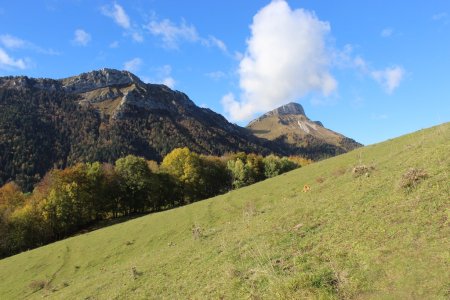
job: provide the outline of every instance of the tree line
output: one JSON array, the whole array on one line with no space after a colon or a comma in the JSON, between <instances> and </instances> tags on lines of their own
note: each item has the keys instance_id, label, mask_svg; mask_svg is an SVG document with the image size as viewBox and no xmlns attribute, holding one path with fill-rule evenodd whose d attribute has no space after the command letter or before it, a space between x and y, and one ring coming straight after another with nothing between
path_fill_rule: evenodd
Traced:
<instances>
[{"instance_id":1,"label":"tree line","mask_svg":"<svg viewBox=\"0 0 450 300\"><path fill-rule=\"evenodd\" d=\"M264 157L254 154L236 153L220 157L199 155L186 148L177 148L165 156L161 164L131 155L116 160L114 164L96 162L90 163L79 163L71 167L50 170L35 187L32 193L23 193L19 186L13 182L7 183L0 188L0 257L5 257L64 238L101 221L136 214L154 212L172 208L204 199L272 177L312 162L301 157L280 157L273 155Z\"/></svg>"}]
</instances>

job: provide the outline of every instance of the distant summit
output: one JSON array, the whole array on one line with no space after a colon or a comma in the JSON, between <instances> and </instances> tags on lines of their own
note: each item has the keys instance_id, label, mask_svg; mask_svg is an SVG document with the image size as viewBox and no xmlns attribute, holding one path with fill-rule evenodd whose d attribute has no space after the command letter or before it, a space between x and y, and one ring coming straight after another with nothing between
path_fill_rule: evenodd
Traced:
<instances>
[{"instance_id":1,"label":"distant summit","mask_svg":"<svg viewBox=\"0 0 450 300\"><path fill-rule=\"evenodd\" d=\"M263 117L265 116L278 115L278 116L285 115L305 115L304 109L303 108L300 104L292 102L291 102L287 104L279 107L263 115Z\"/></svg>"},{"instance_id":2,"label":"distant summit","mask_svg":"<svg viewBox=\"0 0 450 300\"><path fill-rule=\"evenodd\" d=\"M324 127L321 121L311 121L306 115L302 106L297 103L292 102L265 113L260 117L250 122L248 127L256 136L277 142L281 144L289 145L291 149L290 152L297 154L306 155L312 158L317 158L337 155L351 150L362 145L353 140Z\"/></svg>"}]
</instances>

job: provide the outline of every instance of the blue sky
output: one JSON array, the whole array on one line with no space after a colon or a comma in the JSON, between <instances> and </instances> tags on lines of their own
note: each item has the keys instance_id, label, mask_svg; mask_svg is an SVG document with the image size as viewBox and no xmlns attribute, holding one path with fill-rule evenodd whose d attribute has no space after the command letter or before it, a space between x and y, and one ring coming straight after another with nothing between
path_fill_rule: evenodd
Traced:
<instances>
[{"instance_id":1,"label":"blue sky","mask_svg":"<svg viewBox=\"0 0 450 300\"><path fill-rule=\"evenodd\" d=\"M253 118L268 110L292 101L302 104L310 119L322 121L325 126L365 144L375 143L423 128L450 121L450 2L446 0L422 1L417 0L379 1L341 0L240 1L236 0L220 1L195 0L189 1L160 0L146 1L54 0L32 1L16 0L0 2L0 76L21 75L36 77L62 78L105 67L130 70L146 82L163 83L186 93L198 105L208 107L224 115L231 121L244 126Z\"/></svg>"}]
</instances>

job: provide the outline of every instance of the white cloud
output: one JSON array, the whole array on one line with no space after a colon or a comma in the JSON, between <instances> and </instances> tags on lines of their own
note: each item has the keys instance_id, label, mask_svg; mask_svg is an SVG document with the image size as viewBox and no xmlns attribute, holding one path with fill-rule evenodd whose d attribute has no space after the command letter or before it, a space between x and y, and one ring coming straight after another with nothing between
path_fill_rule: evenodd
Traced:
<instances>
[{"instance_id":1,"label":"white cloud","mask_svg":"<svg viewBox=\"0 0 450 300\"><path fill-rule=\"evenodd\" d=\"M17 48L23 48L26 46L27 42L19 38L7 34L5 35L0 35L0 42L4 47L12 49Z\"/></svg>"},{"instance_id":2,"label":"white cloud","mask_svg":"<svg viewBox=\"0 0 450 300\"><path fill-rule=\"evenodd\" d=\"M133 25L128 15L125 10L121 5L115 3L111 6L105 6L101 7L101 13L106 16L110 18L119 26L126 30L125 33L126 36L130 36L134 41L140 43L144 41L144 39L141 33L139 28L135 25Z\"/></svg>"},{"instance_id":3,"label":"white cloud","mask_svg":"<svg viewBox=\"0 0 450 300\"><path fill-rule=\"evenodd\" d=\"M152 83L163 84L167 86L172 89L175 87L176 81L171 75L172 69L173 68L169 65L165 65L161 67L159 67L154 69L156 76L152 78L148 76L146 76L142 77L142 80L147 83Z\"/></svg>"},{"instance_id":4,"label":"white cloud","mask_svg":"<svg viewBox=\"0 0 450 300\"><path fill-rule=\"evenodd\" d=\"M162 80L162 84L163 84L169 87L169 88L173 89L175 85L175 81L174 78L170 77L167 77Z\"/></svg>"},{"instance_id":5,"label":"white cloud","mask_svg":"<svg viewBox=\"0 0 450 300\"><path fill-rule=\"evenodd\" d=\"M251 36L247 42L247 50L240 62L239 70L241 94L239 102L231 92L222 98L222 104L225 111L233 121L247 120L259 112L264 112L291 101L295 101L311 92L319 92L328 97L337 87L337 82L329 72L330 64L330 56L326 48L325 41L330 29L330 25L318 19L314 13L303 9L292 10L285 0L274 0L255 15L251 27Z\"/></svg>"},{"instance_id":6,"label":"white cloud","mask_svg":"<svg viewBox=\"0 0 450 300\"><path fill-rule=\"evenodd\" d=\"M381 37L388 38L386 37L391 37L394 31L392 28L384 28L381 32L381 34L380 32Z\"/></svg>"},{"instance_id":7,"label":"white cloud","mask_svg":"<svg viewBox=\"0 0 450 300\"><path fill-rule=\"evenodd\" d=\"M183 20L181 24L179 25L174 24L173 22L167 19L165 19L159 22L157 21L151 21L146 27L152 35L161 37L164 44L164 47L168 48L177 49L180 42L185 41L191 42L195 42L199 40L199 36L196 29L193 25L189 25Z\"/></svg>"},{"instance_id":8,"label":"white cloud","mask_svg":"<svg viewBox=\"0 0 450 300\"><path fill-rule=\"evenodd\" d=\"M29 67L28 66L28 65L24 59L15 59L9 55L6 51L1 48L0 49L0 69L6 70L17 69L23 70Z\"/></svg>"},{"instance_id":9,"label":"white cloud","mask_svg":"<svg viewBox=\"0 0 450 300\"><path fill-rule=\"evenodd\" d=\"M206 73L205 75L210 78L214 80L219 80L226 77L226 74L224 72L220 71L213 71L215 72Z\"/></svg>"},{"instance_id":10,"label":"white cloud","mask_svg":"<svg viewBox=\"0 0 450 300\"><path fill-rule=\"evenodd\" d=\"M59 53L51 49L45 49L41 47L36 45L33 43L19 38L8 34L3 34L5 35L0 35L0 44L2 44L5 48L10 49L25 49L34 51L40 53L50 55L59 55Z\"/></svg>"},{"instance_id":11,"label":"white cloud","mask_svg":"<svg viewBox=\"0 0 450 300\"><path fill-rule=\"evenodd\" d=\"M443 12L435 14L432 16L432 20L437 21L439 21L444 20L448 18L448 13L446 12Z\"/></svg>"},{"instance_id":12,"label":"white cloud","mask_svg":"<svg viewBox=\"0 0 450 300\"><path fill-rule=\"evenodd\" d=\"M144 39L142 35L138 32L134 31L136 32L134 32L131 34L132 38L135 42L139 42L140 43L144 41Z\"/></svg>"},{"instance_id":13,"label":"white cloud","mask_svg":"<svg viewBox=\"0 0 450 300\"><path fill-rule=\"evenodd\" d=\"M371 117L373 120L383 120L388 119L388 115L386 114L372 114Z\"/></svg>"},{"instance_id":14,"label":"white cloud","mask_svg":"<svg viewBox=\"0 0 450 300\"><path fill-rule=\"evenodd\" d=\"M139 70L143 63L143 60L140 58L134 58L130 60L125 62L124 65L124 69L131 72L136 72Z\"/></svg>"},{"instance_id":15,"label":"white cloud","mask_svg":"<svg viewBox=\"0 0 450 300\"><path fill-rule=\"evenodd\" d=\"M128 16L122 6L116 3L111 7L107 6L103 6L100 11L106 16L111 18L120 26L125 29L129 29L131 27L130 20Z\"/></svg>"},{"instance_id":16,"label":"white cloud","mask_svg":"<svg viewBox=\"0 0 450 300\"><path fill-rule=\"evenodd\" d=\"M163 43L163 47L170 49L178 49L180 44L183 42L199 43L207 47L216 47L226 53L227 53L227 47L225 43L221 40L214 36L210 35L206 38L200 36L196 28L191 24L187 24L185 20L184 20L178 25L174 23L169 19L165 19L161 21L154 20L145 26L144 27L153 35L161 38Z\"/></svg>"},{"instance_id":17,"label":"white cloud","mask_svg":"<svg viewBox=\"0 0 450 300\"><path fill-rule=\"evenodd\" d=\"M108 47L113 48L118 48L119 46L119 42L118 41L114 41L108 45L110 46Z\"/></svg>"},{"instance_id":18,"label":"white cloud","mask_svg":"<svg viewBox=\"0 0 450 300\"><path fill-rule=\"evenodd\" d=\"M379 83L382 87L388 94L392 94L394 91L400 84L405 74L405 70L400 66L396 66L390 67L383 69L377 69L371 66L365 59L358 55L355 56L353 53L353 47L349 45L345 46L343 51L335 51L333 58L336 65L342 68L353 68L360 72L363 75L370 77Z\"/></svg>"},{"instance_id":19,"label":"white cloud","mask_svg":"<svg viewBox=\"0 0 450 300\"><path fill-rule=\"evenodd\" d=\"M172 89L174 88L176 83L175 79L171 76L172 68L170 65L165 65L160 68L159 68L157 72L159 77L162 78L162 79L158 81Z\"/></svg>"},{"instance_id":20,"label":"white cloud","mask_svg":"<svg viewBox=\"0 0 450 300\"><path fill-rule=\"evenodd\" d=\"M383 70L379 70L373 71L371 72L371 76L378 82L380 83L388 94L392 94L394 90L398 87L405 74L405 72L403 68L399 66L392 66L394 67L389 67Z\"/></svg>"},{"instance_id":21,"label":"white cloud","mask_svg":"<svg viewBox=\"0 0 450 300\"><path fill-rule=\"evenodd\" d=\"M219 39L214 36L210 35L208 38L208 39L201 38L201 42L204 46L211 47L216 47L225 53L227 53L227 47L223 41Z\"/></svg>"},{"instance_id":22,"label":"white cloud","mask_svg":"<svg viewBox=\"0 0 450 300\"><path fill-rule=\"evenodd\" d=\"M74 33L74 39L71 41L76 45L83 46L87 46L87 45L91 40L91 35L85 31L81 29L77 29Z\"/></svg>"}]
</instances>

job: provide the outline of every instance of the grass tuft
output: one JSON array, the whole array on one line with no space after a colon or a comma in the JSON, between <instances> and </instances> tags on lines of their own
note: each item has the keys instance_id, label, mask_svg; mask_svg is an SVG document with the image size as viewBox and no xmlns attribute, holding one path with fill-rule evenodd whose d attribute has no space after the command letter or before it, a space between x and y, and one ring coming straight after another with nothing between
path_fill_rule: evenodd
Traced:
<instances>
[{"instance_id":1,"label":"grass tuft","mask_svg":"<svg viewBox=\"0 0 450 300\"><path fill-rule=\"evenodd\" d=\"M407 190L410 190L414 188L422 181L428 177L428 173L425 170L416 168L411 168L403 174L401 180L399 184L400 187Z\"/></svg>"}]
</instances>

